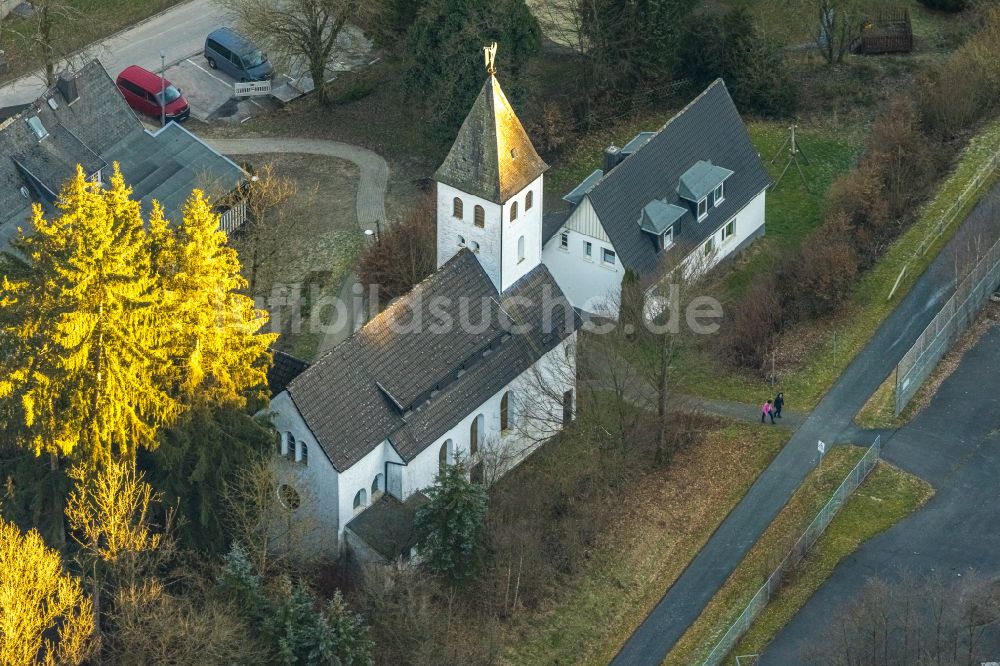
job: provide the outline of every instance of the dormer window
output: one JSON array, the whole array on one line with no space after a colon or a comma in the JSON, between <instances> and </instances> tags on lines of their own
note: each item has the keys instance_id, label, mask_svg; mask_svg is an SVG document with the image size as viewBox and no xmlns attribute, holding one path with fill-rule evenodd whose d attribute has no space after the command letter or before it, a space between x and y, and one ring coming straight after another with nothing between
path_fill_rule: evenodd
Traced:
<instances>
[{"instance_id":1,"label":"dormer window","mask_svg":"<svg viewBox=\"0 0 1000 666\"><path fill-rule=\"evenodd\" d=\"M37 116L30 116L25 120L39 141L47 137L49 134L40 120Z\"/></svg>"},{"instance_id":2,"label":"dormer window","mask_svg":"<svg viewBox=\"0 0 1000 666\"><path fill-rule=\"evenodd\" d=\"M661 237L661 249L666 249L673 245L673 228L671 227L665 231Z\"/></svg>"},{"instance_id":3,"label":"dormer window","mask_svg":"<svg viewBox=\"0 0 1000 666\"><path fill-rule=\"evenodd\" d=\"M713 199L713 206L718 206L724 199L724 182L718 185L714 192Z\"/></svg>"},{"instance_id":4,"label":"dormer window","mask_svg":"<svg viewBox=\"0 0 1000 666\"><path fill-rule=\"evenodd\" d=\"M708 209L708 202L706 197L699 200L698 205L698 220L701 221L707 217Z\"/></svg>"}]
</instances>

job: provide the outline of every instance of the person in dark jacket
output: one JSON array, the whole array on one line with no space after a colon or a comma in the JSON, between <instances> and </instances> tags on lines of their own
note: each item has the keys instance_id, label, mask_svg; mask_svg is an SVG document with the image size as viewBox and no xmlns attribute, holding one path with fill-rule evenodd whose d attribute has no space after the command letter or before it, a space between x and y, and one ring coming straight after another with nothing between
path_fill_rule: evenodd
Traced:
<instances>
[{"instance_id":1,"label":"person in dark jacket","mask_svg":"<svg viewBox=\"0 0 1000 666\"><path fill-rule=\"evenodd\" d=\"M781 418L781 413L784 402L783 393L779 392L775 398L773 403L774 407L774 418Z\"/></svg>"}]
</instances>

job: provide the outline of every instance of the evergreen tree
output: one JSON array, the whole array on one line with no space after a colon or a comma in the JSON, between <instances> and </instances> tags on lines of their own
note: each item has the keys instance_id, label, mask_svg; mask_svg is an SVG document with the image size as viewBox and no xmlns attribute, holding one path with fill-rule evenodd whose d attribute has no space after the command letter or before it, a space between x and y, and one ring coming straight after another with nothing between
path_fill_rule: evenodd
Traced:
<instances>
[{"instance_id":1,"label":"evergreen tree","mask_svg":"<svg viewBox=\"0 0 1000 666\"><path fill-rule=\"evenodd\" d=\"M515 103L519 95L519 75L525 62L540 49L541 31L535 18L523 0L427 0L407 35L408 52L411 63L406 74L407 92L422 105L429 119L432 133L443 142L453 138L483 84L485 76L482 48L494 41L498 42L497 69L503 75L508 95Z\"/></svg>"},{"instance_id":2,"label":"evergreen tree","mask_svg":"<svg viewBox=\"0 0 1000 666\"><path fill-rule=\"evenodd\" d=\"M454 585L465 583L478 571L485 539L485 524L487 509L487 496L483 487L469 481L464 463L459 461L447 467L434 484L425 492L430 501L418 510L416 518L416 528L421 537L418 550L427 567L432 571Z\"/></svg>"},{"instance_id":3,"label":"evergreen tree","mask_svg":"<svg viewBox=\"0 0 1000 666\"><path fill-rule=\"evenodd\" d=\"M4 277L0 298L5 314L0 321L6 352L0 362L0 414L18 443L38 455L45 452L55 459L72 453L98 461L115 454L132 454L131 443L152 441L158 427L176 414L179 407L169 391L171 372L162 323L161 290L157 276L151 270L150 245L138 207L116 166L108 188L87 180L81 167L63 190L58 203L60 215L48 221L37 204L33 212L33 235L21 235L14 245L31 263L24 278L15 282Z\"/></svg>"}]
</instances>

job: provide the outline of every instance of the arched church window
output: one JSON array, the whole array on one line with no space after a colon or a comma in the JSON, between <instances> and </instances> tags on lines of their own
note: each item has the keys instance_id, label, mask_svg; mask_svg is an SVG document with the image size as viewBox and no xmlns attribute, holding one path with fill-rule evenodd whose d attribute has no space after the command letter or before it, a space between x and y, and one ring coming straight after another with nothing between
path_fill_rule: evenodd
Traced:
<instances>
[{"instance_id":1,"label":"arched church window","mask_svg":"<svg viewBox=\"0 0 1000 666\"><path fill-rule=\"evenodd\" d=\"M480 205L476 205L474 209L474 223L476 227L481 228L485 227L485 213L484 208Z\"/></svg>"},{"instance_id":2,"label":"arched church window","mask_svg":"<svg viewBox=\"0 0 1000 666\"><path fill-rule=\"evenodd\" d=\"M384 476L382 473L378 473L374 478L372 483L371 490L371 495L373 500L379 495L383 493L385 489Z\"/></svg>"},{"instance_id":3,"label":"arched church window","mask_svg":"<svg viewBox=\"0 0 1000 666\"><path fill-rule=\"evenodd\" d=\"M512 222L517 219L518 215L518 202L514 201L511 206L510 221Z\"/></svg>"},{"instance_id":4,"label":"arched church window","mask_svg":"<svg viewBox=\"0 0 1000 666\"><path fill-rule=\"evenodd\" d=\"M473 241L469 243L469 244L470 249L475 253L479 253L480 246L477 242Z\"/></svg>"},{"instance_id":5,"label":"arched church window","mask_svg":"<svg viewBox=\"0 0 1000 666\"><path fill-rule=\"evenodd\" d=\"M460 247L464 247L466 243L466 241L464 237L460 235L458 237L458 246Z\"/></svg>"},{"instance_id":6,"label":"arched church window","mask_svg":"<svg viewBox=\"0 0 1000 666\"><path fill-rule=\"evenodd\" d=\"M307 466L308 464L308 448L306 442L300 442L300 454L299 459L300 463Z\"/></svg>"},{"instance_id":7,"label":"arched church window","mask_svg":"<svg viewBox=\"0 0 1000 666\"><path fill-rule=\"evenodd\" d=\"M517 258L518 262L524 261L525 257L525 238L523 235L518 238L517 245Z\"/></svg>"},{"instance_id":8,"label":"arched church window","mask_svg":"<svg viewBox=\"0 0 1000 666\"><path fill-rule=\"evenodd\" d=\"M453 216L458 219L463 219L463 201L458 197L453 198Z\"/></svg>"},{"instance_id":9,"label":"arched church window","mask_svg":"<svg viewBox=\"0 0 1000 666\"><path fill-rule=\"evenodd\" d=\"M288 440L286 454L286 459L291 462L294 462L296 458L296 441L294 437L291 433L288 433Z\"/></svg>"},{"instance_id":10,"label":"arched church window","mask_svg":"<svg viewBox=\"0 0 1000 666\"><path fill-rule=\"evenodd\" d=\"M500 428L502 432L509 430L509 404L510 392L508 391L504 393L501 399L500 406Z\"/></svg>"},{"instance_id":11,"label":"arched church window","mask_svg":"<svg viewBox=\"0 0 1000 666\"><path fill-rule=\"evenodd\" d=\"M367 494L366 490L362 487L357 493L354 498L353 503L353 508L356 513L367 506Z\"/></svg>"},{"instance_id":12,"label":"arched church window","mask_svg":"<svg viewBox=\"0 0 1000 666\"><path fill-rule=\"evenodd\" d=\"M447 439L441 446L439 450L439 474L444 474L447 467L451 462L452 457L453 443L451 439Z\"/></svg>"},{"instance_id":13,"label":"arched church window","mask_svg":"<svg viewBox=\"0 0 1000 666\"><path fill-rule=\"evenodd\" d=\"M470 455L475 455L478 451L483 439L483 434L484 416L480 414L475 417L470 426Z\"/></svg>"},{"instance_id":14,"label":"arched church window","mask_svg":"<svg viewBox=\"0 0 1000 666\"><path fill-rule=\"evenodd\" d=\"M531 209L533 205L533 191L528 191L526 195L524 209L526 211Z\"/></svg>"}]
</instances>

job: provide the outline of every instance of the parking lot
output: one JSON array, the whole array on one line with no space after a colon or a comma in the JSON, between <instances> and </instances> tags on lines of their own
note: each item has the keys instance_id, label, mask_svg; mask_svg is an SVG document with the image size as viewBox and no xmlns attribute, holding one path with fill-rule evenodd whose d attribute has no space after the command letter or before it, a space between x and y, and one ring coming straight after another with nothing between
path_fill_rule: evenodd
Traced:
<instances>
[{"instance_id":1,"label":"parking lot","mask_svg":"<svg viewBox=\"0 0 1000 666\"><path fill-rule=\"evenodd\" d=\"M279 104L267 96L235 98L235 79L223 72L211 69L202 54L198 52L166 68L165 77L182 91L190 106L192 117L204 122L221 121L239 122L251 117L276 108Z\"/></svg>"}]
</instances>

